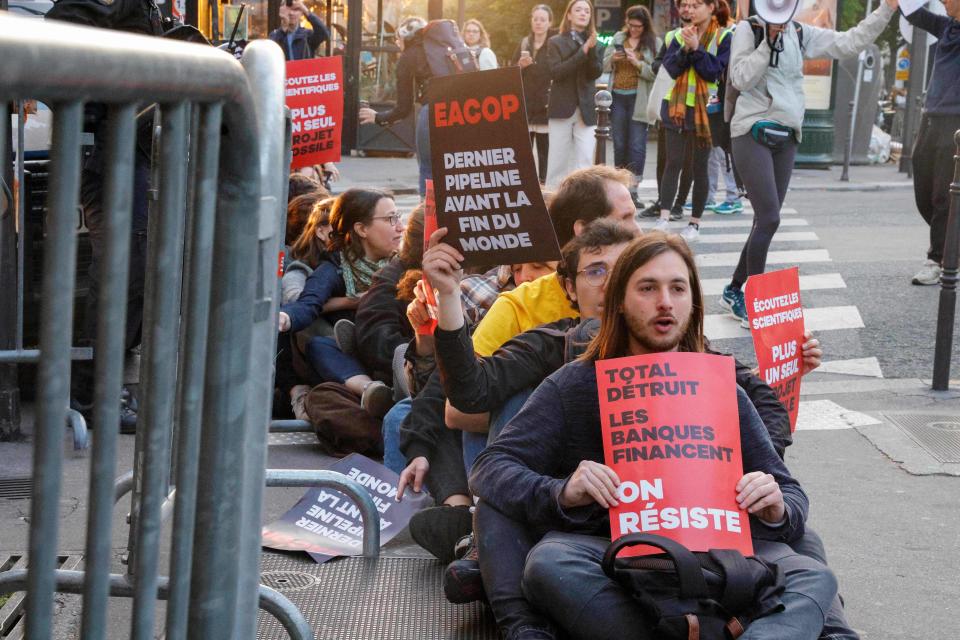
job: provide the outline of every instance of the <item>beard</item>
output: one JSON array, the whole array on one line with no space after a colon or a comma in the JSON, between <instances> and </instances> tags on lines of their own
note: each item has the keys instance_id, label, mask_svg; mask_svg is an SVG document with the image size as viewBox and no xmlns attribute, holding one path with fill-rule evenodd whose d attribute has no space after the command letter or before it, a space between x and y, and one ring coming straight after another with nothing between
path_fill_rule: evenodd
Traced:
<instances>
[{"instance_id":1,"label":"beard","mask_svg":"<svg viewBox=\"0 0 960 640\"><path fill-rule=\"evenodd\" d=\"M625 312L624 317L630 335L634 341L646 351L651 353L672 351L677 347L687 332L690 320L689 316L682 321L675 318L676 322L673 326L673 331L667 334L660 334L656 333L651 322L639 318Z\"/></svg>"}]
</instances>

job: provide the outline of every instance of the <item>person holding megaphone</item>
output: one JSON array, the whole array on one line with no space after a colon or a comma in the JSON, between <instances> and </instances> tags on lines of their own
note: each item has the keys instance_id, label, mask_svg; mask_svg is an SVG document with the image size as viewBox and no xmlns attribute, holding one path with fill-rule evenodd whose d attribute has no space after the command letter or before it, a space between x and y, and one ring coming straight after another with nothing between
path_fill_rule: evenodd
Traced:
<instances>
[{"instance_id":1,"label":"person holding megaphone","mask_svg":"<svg viewBox=\"0 0 960 640\"><path fill-rule=\"evenodd\" d=\"M780 222L780 212L790 180L797 148L800 143L805 104L803 85L803 59L854 57L878 37L898 8L899 0L884 0L877 9L851 30L839 32L792 21L800 0L752 0L753 14L736 26L731 46L726 97L725 118L729 123L734 163L742 179L754 211L754 221L731 281L722 294L720 303L747 327L747 316L742 288L749 276L764 273L768 249Z\"/></svg>"}]
</instances>

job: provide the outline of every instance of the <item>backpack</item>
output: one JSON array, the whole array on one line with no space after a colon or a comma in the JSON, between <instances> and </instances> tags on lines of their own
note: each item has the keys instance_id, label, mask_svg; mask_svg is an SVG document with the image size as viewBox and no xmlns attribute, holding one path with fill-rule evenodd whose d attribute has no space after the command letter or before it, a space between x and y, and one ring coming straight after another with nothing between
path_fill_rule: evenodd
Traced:
<instances>
[{"instance_id":1,"label":"backpack","mask_svg":"<svg viewBox=\"0 0 960 640\"><path fill-rule=\"evenodd\" d=\"M752 556L746 557L734 550L713 550L695 553L675 541L653 534L628 534L611 543L602 559L602 568L607 575L631 593L653 626L654 637L665 640L730 640L739 637L752 621L783 610L785 605L779 600L785 589L784 572L776 565ZM617 560L617 554L623 549L637 545L648 545L664 551L666 555L636 557Z\"/></svg>"},{"instance_id":2,"label":"backpack","mask_svg":"<svg viewBox=\"0 0 960 640\"><path fill-rule=\"evenodd\" d=\"M455 22L448 19L431 20L421 31L420 42L433 77L438 77L479 70L479 66L475 55L466 45L459 32Z\"/></svg>"}]
</instances>

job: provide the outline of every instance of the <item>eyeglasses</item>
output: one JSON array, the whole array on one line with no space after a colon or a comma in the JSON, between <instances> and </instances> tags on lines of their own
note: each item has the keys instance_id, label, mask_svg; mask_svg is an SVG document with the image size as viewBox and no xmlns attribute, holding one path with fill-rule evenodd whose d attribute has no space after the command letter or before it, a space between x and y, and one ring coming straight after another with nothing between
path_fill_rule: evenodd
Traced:
<instances>
[{"instance_id":1,"label":"eyeglasses","mask_svg":"<svg viewBox=\"0 0 960 640\"><path fill-rule=\"evenodd\" d=\"M581 270L576 272L577 275L583 274L588 284L595 287L602 287L606 282L609 272L608 267L604 264L598 263L596 264L592 264Z\"/></svg>"},{"instance_id":2,"label":"eyeglasses","mask_svg":"<svg viewBox=\"0 0 960 640\"><path fill-rule=\"evenodd\" d=\"M644 27L645 26L641 23L628 23L628 27L632 29L643 29Z\"/></svg>"},{"instance_id":3,"label":"eyeglasses","mask_svg":"<svg viewBox=\"0 0 960 640\"><path fill-rule=\"evenodd\" d=\"M373 217L372 220L387 220L390 225L395 227L401 224L401 218L399 214L394 214L387 216L383 216Z\"/></svg>"}]
</instances>

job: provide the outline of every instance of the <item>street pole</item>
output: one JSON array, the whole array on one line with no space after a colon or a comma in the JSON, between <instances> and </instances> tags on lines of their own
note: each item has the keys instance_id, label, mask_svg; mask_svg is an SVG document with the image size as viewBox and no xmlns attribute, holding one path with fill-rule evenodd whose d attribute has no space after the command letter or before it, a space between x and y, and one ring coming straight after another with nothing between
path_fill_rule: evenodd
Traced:
<instances>
[{"instance_id":1,"label":"street pole","mask_svg":"<svg viewBox=\"0 0 960 640\"><path fill-rule=\"evenodd\" d=\"M915 134L918 128L925 75L924 71L927 46L926 33L917 27L913 27L913 34L910 46L910 72L908 84L908 92L906 100L906 110L903 127L901 159L899 165L899 172L906 172L908 177L912 177L912 150Z\"/></svg>"},{"instance_id":2,"label":"street pole","mask_svg":"<svg viewBox=\"0 0 960 640\"><path fill-rule=\"evenodd\" d=\"M611 139L610 124L610 107L612 103L612 95L609 91L602 89L595 94L595 98L597 121L595 132L596 143L594 163L598 165L606 164L606 150L607 140Z\"/></svg>"},{"instance_id":3,"label":"street pole","mask_svg":"<svg viewBox=\"0 0 960 640\"><path fill-rule=\"evenodd\" d=\"M9 294L18 290L17 285L19 275L18 258L17 201L14 188L13 153L12 144L10 102L0 104L0 158L2 162L2 176L5 191L3 198L7 204L0 212L0 290ZM0 364L0 441L17 440L20 434L19 392L17 374L17 364ZM0 306L0 351L17 349L16 333L18 305L10 304L9 296L5 305Z\"/></svg>"},{"instance_id":4,"label":"street pole","mask_svg":"<svg viewBox=\"0 0 960 640\"><path fill-rule=\"evenodd\" d=\"M958 276L958 264L960 264L960 235L960 129L954 135L956 152L954 159L954 176L950 188L950 209L944 242L944 254L940 281L941 287L939 302L934 359L933 390L943 391L948 389L953 341L953 331L955 319Z\"/></svg>"}]
</instances>

